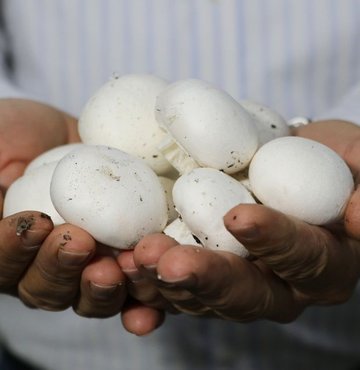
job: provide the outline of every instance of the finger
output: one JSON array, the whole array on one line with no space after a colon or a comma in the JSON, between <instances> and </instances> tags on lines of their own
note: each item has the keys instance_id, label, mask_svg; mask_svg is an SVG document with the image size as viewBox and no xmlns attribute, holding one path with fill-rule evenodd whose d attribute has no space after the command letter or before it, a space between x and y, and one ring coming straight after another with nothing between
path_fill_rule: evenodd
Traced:
<instances>
[{"instance_id":1,"label":"finger","mask_svg":"<svg viewBox=\"0 0 360 370\"><path fill-rule=\"evenodd\" d=\"M238 240L244 244L251 254L258 258L285 280L297 287L300 292L305 293L307 299L317 303L333 303L342 302L350 296L359 276L358 258L355 244L350 242L340 234L336 238L328 229L307 224L261 205L241 205L234 208L225 216L224 221L226 227Z\"/></svg>"},{"instance_id":2,"label":"finger","mask_svg":"<svg viewBox=\"0 0 360 370\"><path fill-rule=\"evenodd\" d=\"M141 336L149 334L157 328L163 323L165 319L165 315L163 311L145 306L136 302L132 302L126 306L122 312L121 315L122 324L127 331L136 335Z\"/></svg>"},{"instance_id":3,"label":"finger","mask_svg":"<svg viewBox=\"0 0 360 370\"><path fill-rule=\"evenodd\" d=\"M204 307L194 298L193 294L180 287L162 281L155 267L150 268L140 267L141 274L144 276L144 279L136 283L130 283L129 290L131 296L146 306L163 310L169 313L176 314L180 312L184 312L185 308L190 314L190 310L193 314L197 314L195 311L200 307ZM182 310L182 306L185 306L184 310Z\"/></svg>"},{"instance_id":4,"label":"finger","mask_svg":"<svg viewBox=\"0 0 360 370\"><path fill-rule=\"evenodd\" d=\"M144 266L151 268L152 267L156 267L160 256L168 250L175 246L179 245L179 243L173 239L163 234L152 234L144 237L136 246L134 250L134 262L137 267Z\"/></svg>"},{"instance_id":5,"label":"finger","mask_svg":"<svg viewBox=\"0 0 360 370\"><path fill-rule=\"evenodd\" d=\"M125 276L114 258L107 256L97 256L83 270L81 281L81 287L78 302L74 305L74 309L79 315L87 317L111 317L120 312L126 297Z\"/></svg>"},{"instance_id":6,"label":"finger","mask_svg":"<svg viewBox=\"0 0 360 370\"><path fill-rule=\"evenodd\" d=\"M318 141L336 151L347 163L355 175L360 172L360 164L358 160L360 153L360 133L359 126L353 123L347 121L333 120L325 120L314 122L310 125L299 126L299 127L295 129L294 135L303 137Z\"/></svg>"},{"instance_id":7,"label":"finger","mask_svg":"<svg viewBox=\"0 0 360 370\"><path fill-rule=\"evenodd\" d=\"M125 274L128 278L131 281L135 282L143 279L143 277L136 266L134 260L133 256L134 252L131 250L127 250L125 251L121 251L117 257L117 260L119 265L121 269Z\"/></svg>"},{"instance_id":8,"label":"finger","mask_svg":"<svg viewBox=\"0 0 360 370\"><path fill-rule=\"evenodd\" d=\"M122 270L128 278L127 288L130 296L136 300L149 307L174 311L167 300L163 298L158 288L146 274L142 268L141 272L135 264L134 255L134 251L122 251L117 259ZM148 236L141 240L137 246L138 252L143 251L139 255L149 257L147 253L148 247L153 245L152 242L153 236ZM150 263L149 269L153 269L154 258L150 259L146 259L146 262ZM150 256L154 254L151 251Z\"/></svg>"},{"instance_id":9,"label":"finger","mask_svg":"<svg viewBox=\"0 0 360 370\"><path fill-rule=\"evenodd\" d=\"M360 241L360 184L359 184L349 200L345 213L344 222L346 231L350 237L352 237Z\"/></svg>"},{"instance_id":10,"label":"finger","mask_svg":"<svg viewBox=\"0 0 360 370\"><path fill-rule=\"evenodd\" d=\"M1 169L0 174L0 189L4 191L18 178L22 175L27 165L26 161L22 161L18 160L20 161L13 161L11 162Z\"/></svg>"},{"instance_id":11,"label":"finger","mask_svg":"<svg viewBox=\"0 0 360 370\"><path fill-rule=\"evenodd\" d=\"M269 284L263 272L250 262L230 253L218 253L201 248L190 246L180 246L172 239L164 235L158 234L146 238L135 248L134 257L136 263L140 268L148 270L148 277L153 279L154 283L158 286L163 296L182 312L196 315L214 313L220 316L240 321L248 321L260 317L268 317L279 321L290 320L289 314L281 312L279 317L277 306L285 302L284 307L291 308L293 304L291 293L280 281L277 277L272 277L275 281L274 285Z\"/></svg>"},{"instance_id":12,"label":"finger","mask_svg":"<svg viewBox=\"0 0 360 370\"><path fill-rule=\"evenodd\" d=\"M137 288L146 277L146 282L150 281L152 286L156 293L151 300L144 301L151 305L156 300L162 302L161 308L166 309L174 314L179 311L191 314L198 314L203 312L203 306L194 296L191 292L183 288L163 281L158 275L157 266L159 260L163 254L178 244L175 240L163 234L148 235L135 247L133 263L136 264L138 273L143 279L136 284ZM144 303L143 297L138 294L137 299ZM162 298L159 298L159 292ZM174 306L176 309L174 312Z\"/></svg>"},{"instance_id":13,"label":"finger","mask_svg":"<svg viewBox=\"0 0 360 370\"><path fill-rule=\"evenodd\" d=\"M78 293L81 274L83 269L93 256L95 252L95 241L87 232L74 226L67 224L63 224L53 230L51 234L47 237L32 264L27 271L20 283L18 289L19 296L25 304L34 307L50 310L62 310L70 306L73 302Z\"/></svg>"},{"instance_id":14,"label":"finger","mask_svg":"<svg viewBox=\"0 0 360 370\"><path fill-rule=\"evenodd\" d=\"M0 221L0 291L13 294L17 294L17 285L20 279L28 267L35 257L41 244L53 229L53 224L49 216L39 212L21 212L6 218Z\"/></svg>"},{"instance_id":15,"label":"finger","mask_svg":"<svg viewBox=\"0 0 360 370\"><path fill-rule=\"evenodd\" d=\"M290 321L299 314L303 307L297 306L293 299L292 291L282 280L267 270L262 270L255 264L231 253L225 252L217 252L192 246L175 246L166 252L158 261L157 270L163 284L168 284L168 290L172 292L172 296L164 296L170 300L176 299L175 305L180 307L184 312L203 313L209 314L209 311L223 318L244 322L260 318L268 318L279 321ZM193 295L193 300L185 295L186 290ZM179 296L173 296L178 292ZM180 287L184 291L179 291Z\"/></svg>"},{"instance_id":16,"label":"finger","mask_svg":"<svg viewBox=\"0 0 360 370\"><path fill-rule=\"evenodd\" d=\"M0 186L0 220L2 219L3 215L3 208L4 198L3 194L6 193L2 190L4 189L1 189L1 184Z\"/></svg>"}]
</instances>

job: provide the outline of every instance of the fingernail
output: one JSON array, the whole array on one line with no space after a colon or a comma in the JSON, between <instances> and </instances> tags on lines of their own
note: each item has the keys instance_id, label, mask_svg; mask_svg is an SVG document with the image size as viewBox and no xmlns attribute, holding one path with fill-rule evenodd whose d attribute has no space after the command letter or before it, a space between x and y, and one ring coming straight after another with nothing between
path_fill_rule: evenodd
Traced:
<instances>
[{"instance_id":1,"label":"fingernail","mask_svg":"<svg viewBox=\"0 0 360 370\"><path fill-rule=\"evenodd\" d=\"M90 282L90 287L91 293L94 298L102 300L106 300L112 297L117 289L123 284L120 281L118 284L110 285L103 285L92 282Z\"/></svg>"},{"instance_id":2,"label":"fingernail","mask_svg":"<svg viewBox=\"0 0 360 370\"><path fill-rule=\"evenodd\" d=\"M45 213L41 212L40 217L44 219L52 221L51 216Z\"/></svg>"},{"instance_id":3,"label":"fingernail","mask_svg":"<svg viewBox=\"0 0 360 370\"><path fill-rule=\"evenodd\" d=\"M256 225L252 225L239 228L240 227L232 227L235 225L228 225L227 227L228 231L238 238L245 241L250 241L258 238L260 233L258 228Z\"/></svg>"},{"instance_id":4,"label":"fingernail","mask_svg":"<svg viewBox=\"0 0 360 370\"><path fill-rule=\"evenodd\" d=\"M16 235L21 239L23 246L29 249L36 249L40 246L43 241L53 228L53 223L47 218L45 214L31 214L30 214L13 217L9 220L10 227L14 227Z\"/></svg>"},{"instance_id":5,"label":"fingernail","mask_svg":"<svg viewBox=\"0 0 360 370\"><path fill-rule=\"evenodd\" d=\"M60 248L58 252L58 259L60 263L61 264L67 266L81 266L88 260L91 253L86 251L82 252L78 252L67 250L62 249L64 248Z\"/></svg>"},{"instance_id":6,"label":"fingernail","mask_svg":"<svg viewBox=\"0 0 360 370\"><path fill-rule=\"evenodd\" d=\"M157 279L158 274L157 273L157 266L155 265L141 265L140 268L141 273L145 275L145 276L150 278Z\"/></svg>"},{"instance_id":7,"label":"fingernail","mask_svg":"<svg viewBox=\"0 0 360 370\"><path fill-rule=\"evenodd\" d=\"M197 282L197 278L194 274L190 274L183 277L171 279L166 278L162 277L164 276L158 275L158 279L164 284L168 285L170 287L176 287L174 286L185 288L190 288L196 286Z\"/></svg>"},{"instance_id":8,"label":"fingernail","mask_svg":"<svg viewBox=\"0 0 360 370\"><path fill-rule=\"evenodd\" d=\"M135 283L145 279L144 278L143 275L137 269L134 269L130 270L123 270L124 273L128 278L131 282Z\"/></svg>"},{"instance_id":9,"label":"fingernail","mask_svg":"<svg viewBox=\"0 0 360 370\"><path fill-rule=\"evenodd\" d=\"M35 217L32 215L31 215L27 217L22 217L22 216L18 218L16 228L16 234L17 236L21 236L28 230L32 227L35 221Z\"/></svg>"}]
</instances>

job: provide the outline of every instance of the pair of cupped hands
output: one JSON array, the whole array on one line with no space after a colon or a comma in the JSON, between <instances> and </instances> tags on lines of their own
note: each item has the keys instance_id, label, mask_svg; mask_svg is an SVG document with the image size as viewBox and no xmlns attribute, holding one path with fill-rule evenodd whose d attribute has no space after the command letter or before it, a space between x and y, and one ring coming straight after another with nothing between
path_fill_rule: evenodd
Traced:
<instances>
[{"instance_id":1,"label":"pair of cupped hands","mask_svg":"<svg viewBox=\"0 0 360 370\"><path fill-rule=\"evenodd\" d=\"M357 185L349 202L342 221L326 228L311 225L261 205L238 205L223 216L226 227L250 252L251 258L245 259L227 252L212 251L197 247L180 245L172 239L162 234L155 234L144 237L132 251L124 251L115 255L111 249L100 245L85 231L69 224L54 227L50 218L42 213L29 210L0 220L0 292L18 297L26 306L53 311L60 311L71 307L80 316L105 318L121 313L122 323L126 330L138 335L147 334L162 324L166 313L182 313L242 322L265 319L281 322L293 322L309 305L330 305L346 302L352 295L360 274L360 127L349 122L335 120L317 122L295 129L294 135L311 138L327 145L339 153L351 168ZM0 184L2 192L1 201L7 188L23 171L29 161L50 148L79 140L76 128L76 119L53 107L29 100L15 99L1 99L0 105ZM30 193L21 196L31 197Z\"/></svg>"}]
</instances>

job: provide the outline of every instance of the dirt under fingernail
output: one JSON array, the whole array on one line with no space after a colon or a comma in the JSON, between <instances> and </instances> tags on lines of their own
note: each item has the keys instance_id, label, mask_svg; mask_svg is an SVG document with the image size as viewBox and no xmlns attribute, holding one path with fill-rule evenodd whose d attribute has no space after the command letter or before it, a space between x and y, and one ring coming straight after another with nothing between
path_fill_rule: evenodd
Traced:
<instances>
[{"instance_id":1,"label":"dirt under fingernail","mask_svg":"<svg viewBox=\"0 0 360 370\"><path fill-rule=\"evenodd\" d=\"M22 236L27 230L31 229L32 225L34 224L35 220L34 216L29 216L27 217L19 217L17 221L16 230L16 235L18 236Z\"/></svg>"},{"instance_id":2,"label":"dirt under fingernail","mask_svg":"<svg viewBox=\"0 0 360 370\"><path fill-rule=\"evenodd\" d=\"M53 228L53 224L50 220L39 215L35 212L11 217L9 219L8 227L10 228L12 236L14 232L14 234L20 239L22 244L29 247L36 246L44 240L49 234Z\"/></svg>"},{"instance_id":3,"label":"dirt under fingernail","mask_svg":"<svg viewBox=\"0 0 360 370\"><path fill-rule=\"evenodd\" d=\"M51 217L48 215L44 213L42 213L41 212L40 217L43 218L51 220Z\"/></svg>"}]
</instances>

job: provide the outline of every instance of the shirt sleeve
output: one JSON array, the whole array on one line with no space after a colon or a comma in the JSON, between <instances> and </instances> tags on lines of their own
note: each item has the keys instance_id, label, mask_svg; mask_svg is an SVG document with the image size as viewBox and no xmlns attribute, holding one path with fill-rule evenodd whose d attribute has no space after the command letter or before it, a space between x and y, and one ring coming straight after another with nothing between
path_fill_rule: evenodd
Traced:
<instances>
[{"instance_id":1,"label":"shirt sleeve","mask_svg":"<svg viewBox=\"0 0 360 370\"><path fill-rule=\"evenodd\" d=\"M340 100L338 104L331 109L321 114L315 119L337 119L346 120L354 123L360 125L360 83L358 83L352 90Z\"/></svg>"}]
</instances>

